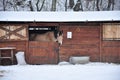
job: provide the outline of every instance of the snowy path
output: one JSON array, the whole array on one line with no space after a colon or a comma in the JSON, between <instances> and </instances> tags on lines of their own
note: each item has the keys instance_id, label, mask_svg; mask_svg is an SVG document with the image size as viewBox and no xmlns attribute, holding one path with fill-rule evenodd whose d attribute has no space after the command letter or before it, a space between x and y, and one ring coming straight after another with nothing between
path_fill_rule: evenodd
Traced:
<instances>
[{"instance_id":1,"label":"snowy path","mask_svg":"<svg viewBox=\"0 0 120 80\"><path fill-rule=\"evenodd\" d=\"M120 65L111 64L97 63L88 63L90 64L82 65L25 65L19 66L21 65L5 66L0 66L0 70L5 71L3 77L0 77L0 80L120 80Z\"/></svg>"}]
</instances>

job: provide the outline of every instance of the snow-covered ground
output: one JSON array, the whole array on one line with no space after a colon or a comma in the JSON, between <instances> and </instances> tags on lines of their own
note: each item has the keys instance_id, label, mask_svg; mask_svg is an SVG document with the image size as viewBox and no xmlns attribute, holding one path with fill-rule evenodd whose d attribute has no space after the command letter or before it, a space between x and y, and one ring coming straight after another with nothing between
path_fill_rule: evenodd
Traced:
<instances>
[{"instance_id":1,"label":"snow-covered ground","mask_svg":"<svg viewBox=\"0 0 120 80\"><path fill-rule=\"evenodd\" d=\"M70 64L64 65L20 65L4 66L0 66L1 75L2 73L3 75L4 76L0 76L0 80L120 80L120 65L118 64L99 63L87 63L89 64L69 65Z\"/></svg>"}]
</instances>

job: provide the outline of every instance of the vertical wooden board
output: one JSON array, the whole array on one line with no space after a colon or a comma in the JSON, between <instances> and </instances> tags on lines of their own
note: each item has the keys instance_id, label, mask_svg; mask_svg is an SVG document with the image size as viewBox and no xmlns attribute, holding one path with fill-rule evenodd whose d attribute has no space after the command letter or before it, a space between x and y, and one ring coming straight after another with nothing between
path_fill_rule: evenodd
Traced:
<instances>
[{"instance_id":1,"label":"vertical wooden board","mask_svg":"<svg viewBox=\"0 0 120 80\"><path fill-rule=\"evenodd\" d=\"M9 39L9 35L5 36L5 35L9 33L9 32L2 29L0 29L0 33L1 33L0 35L1 37L4 36L6 37L2 38L0 39ZM1 25L1 27L2 27L9 30L9 26Z\"/></svg>"},{"instance_id":2,"label":"vertical wooden board","mask_svg":"<svg viewBox=\"0 0 120 80\"><path fill-rule=\"evenodd\" d=\"M113 40L111 39L119 40L120 38L120 33L119 35L120 31L120 24L104 24L103 27L103 39L106 39L111 40L109 39Z\"/></svg>"},{"instance_id":3,"label":"vertical wooden board","mask_svg":"<svg viewBox=\"0 0 120 80\"><path fill-rule=\"evenodd\" d=\"M106 38L112 38L113 34L112 36L112 31L110 30L112 30L110 25L103 25L103 39Z\"/></svg>"},{"instance_id":4,"label":"vertical wooden board","mask_svg":"<svg viewBox=\"0 0 120 80\"><path fill-rule=\"evenodd\" d=\"M13 34L11 36L10 34L10 39L13 40L18 40L19 38L19 37ZM19 27L17 26L11 25L10 27L10 31L13 31L17 29Z\"/></svg>"},{"instance_id":5,"label":"vertical wooden board","mask_svg":"<svg viewBox=\"0 0 120 80\"><path fill-rule=\"evenodd\" d=\"M116 35L119 39L120 37L120 25L116 25L117 27L117 33Z\"/></svg>"},{"instance_id":6,"label":"vertical wooden board","mask_svg":"<svg viewBox=\"0 0 120 80\"><path fill-rule=\"evenodd\" d=\"M25 25L25 28L17 32L18 33L25 37L27 37L27 27ZM22 27L21 25L20 27Z\"/></svg>"},{"instance_id":7,"label":"vertical wooden board","mask_svg":"<svg viewBox=\"0 0 120 80\"><path fill-rule=\"evenodd\" d=\"M5 35L6 33L4 30L0 29L0 37Z\"/></svg>"}]
</instances>

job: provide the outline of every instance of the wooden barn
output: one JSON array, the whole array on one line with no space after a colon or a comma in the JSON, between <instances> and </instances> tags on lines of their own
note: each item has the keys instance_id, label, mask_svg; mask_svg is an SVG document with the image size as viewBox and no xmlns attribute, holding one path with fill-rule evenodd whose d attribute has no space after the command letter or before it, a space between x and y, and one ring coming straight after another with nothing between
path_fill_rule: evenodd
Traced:
<instances>
[{"instance_id":1,"label":"wooden barn","mask_svg":"<svg viewBox=\"0 0 120 80\"><path fill-rule=\"evenodd\" d=\"M24 51L25 53L25 58L27 63L30 64L56 64L61 61L68 61L71 56L88 56L90 57L90 61L95 62L103 62L116 63L120 63L120 11L110 11L80 12L11 12L2 12L1 10L0 15L0 64L2 65L15 64L17 63L16 59L15 54L20 51ZM59 46L57 42L53 42L35 41L30 40L30 34L35 32L38 33L47 30L56 30L54 29L59 28L59 30L63 30L63 41L62 45Z\"/></svg>"}]
</instances>

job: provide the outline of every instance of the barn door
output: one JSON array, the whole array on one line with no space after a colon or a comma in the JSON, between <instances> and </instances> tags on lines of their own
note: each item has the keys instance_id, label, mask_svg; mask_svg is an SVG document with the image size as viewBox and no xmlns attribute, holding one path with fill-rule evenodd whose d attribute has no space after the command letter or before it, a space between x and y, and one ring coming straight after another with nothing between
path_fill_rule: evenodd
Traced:
<instances>
[{"instance_id":1,"label":"barn door","mask_svg":"<svg viewBox=\"0 0 120 80\"><path fill-rule=\"evenodd\" d=\"M56 64L58 61L58 50L57 52L58 48L57 43L51 42L53 43L49 42L44 42L34 41L30 41L29 44L29 63L32 64Z\"/></svg>"},{"instance_id":2,"label":"barn door","mask_svg":"<svg viewBox=\"0 0 120 80\"><path fill-rule=\"evenodd\" d=\"M0 28L0 41L11 40L28 40L27 27L26 25L1 25Z\"/></svg>"}]
</instances>

